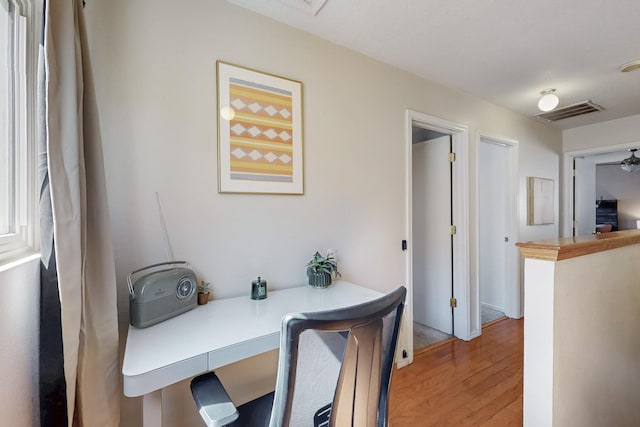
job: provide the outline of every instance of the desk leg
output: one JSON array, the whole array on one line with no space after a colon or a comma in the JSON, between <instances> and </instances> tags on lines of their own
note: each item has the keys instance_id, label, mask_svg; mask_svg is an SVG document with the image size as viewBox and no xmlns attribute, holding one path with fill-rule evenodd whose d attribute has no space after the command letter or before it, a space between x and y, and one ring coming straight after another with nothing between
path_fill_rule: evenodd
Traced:
<instances>
[{"instance_id":1,"label":"desk leg","mask_svg":"<svg viewBox=\"0 0 640 427\"><path fill-rule=\"evenodd\" d=\"M146 394L143 397L143 427L162 427L162 389L160 389Z\"/></svg>"}]
</instances>

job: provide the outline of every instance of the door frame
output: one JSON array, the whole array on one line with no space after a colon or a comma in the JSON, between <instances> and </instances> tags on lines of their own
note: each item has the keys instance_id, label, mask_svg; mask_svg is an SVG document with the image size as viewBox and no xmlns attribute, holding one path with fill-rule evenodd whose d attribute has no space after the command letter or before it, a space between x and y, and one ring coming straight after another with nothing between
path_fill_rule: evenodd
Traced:
<instances>
[{"instance_id":1,"label":"door frame","mask_svg":"<svg viewBox=\"0 0 640 427\"><path fill-rule=\"evenodd\" d=\"M573 168L571 190L573 194L571 202L573 215L571 223L572 229L571 235L575 236L595 233L597 216L595 202L597 199L596 188L597 176L597 164L587 156L572 157L572 170ZM576 213L576 206L580 206L580 211ZM582 212L586 206L590 212ZM589 228L585 227L585 224L589 224ZM591 185L593 185L589 188L583 188ZM575 190L580 188L580 192Z\"/></svg>"},{"instance_id":2,"label":"door frame","mask_svg":"<svg viewBox=\"0 0 640 427\"><path fill-rule=\"evenodd\" d=\"M610 153L616 151L624 151L629 149L638 147L638 142L632 142L620 144L610 145L565 152L563 154L562 172L563 182L562 202L563 212L561 223L561 237L572 237L572 223L574 215L573 196L573 161L574 157L580 157Z\"/></svg>"},{"instance_id":3,"label":"door frame","mask_svg":"<svg viewBox=\"0 0 640 427\"><path fill-rule=\"evenodd\" d=\"M454 258L453 279L454 296L457 300L457 307L453 309L454 327L454 336L467 341L471 338L471 329L469 311L470 298L469 279L469 208L468 204L469 196L468 173L469 133L466 125L449 121L433 116L407 109L405 116L405 234L407 243L405 271L407 294L403 334L406 357L398 358L398 366L402 367L413 362L413 289L412 194L412 127L415 126L435 131L452 136L453 149L456 154L456 165L453 169L452 200L453 208L453 218L457 229L454 238L453 254Z\"/></svg>"},{"instance_id":4,"label":"door frame","mask_svg":"<svg viewBox=\"0 0 640 427\"><path fill-rule=\"evenodd\" d=\"M521 264L519 250L515 245L519 240L519 220L520 216L519 207L519 141L493 135L479 130L476 140L478 153L480 148L480 144L484 141L502 146L507 150L507 195L507 225L506 229L511 243L508 247L506 255L505 288L505 316L512 318L521 318L523 314L521 274ZM476 275L473 286L474 298L477 302L475 316L476 324L479 325L478 335L481 334L482 323L481 319L480 286L479 268L480 264L478 250L475 255ZM480 244L480 230L479 215L475 215L475 235L478 249ZM475 206L479 208L479 179L475 181ZM481 173L478 154L476 158L476 169L478 178Z\"/></svg>"}]
</instances>

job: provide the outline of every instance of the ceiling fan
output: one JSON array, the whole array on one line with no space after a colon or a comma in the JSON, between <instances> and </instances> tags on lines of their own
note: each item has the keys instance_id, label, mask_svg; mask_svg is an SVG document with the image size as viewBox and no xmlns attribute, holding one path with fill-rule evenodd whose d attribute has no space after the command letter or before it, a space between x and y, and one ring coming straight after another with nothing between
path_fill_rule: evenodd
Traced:
<instances>
[{"instance_id":1,"label":"ceiling fan","mask_svg":"<svg viewBox=\"0 0 640 427\"><path fill-rule=\"evenodd\" d=\"M620 167L624 170L628 172L634 172L640 169L640 158L636 157L634 153L638 150L634 148L628 150L631 152L631 156L625 159L620 163Z\"/></svg>"}]
</instances>

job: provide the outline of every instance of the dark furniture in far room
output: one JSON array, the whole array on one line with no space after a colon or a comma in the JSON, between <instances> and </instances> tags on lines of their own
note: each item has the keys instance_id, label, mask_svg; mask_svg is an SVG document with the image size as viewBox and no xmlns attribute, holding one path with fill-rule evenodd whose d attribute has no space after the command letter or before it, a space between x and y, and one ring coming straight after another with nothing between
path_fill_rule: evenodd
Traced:
<instances>
[{"instance_id":1,"label":"dark furniture in far room","mask_svg":"<svg viewBox=\"0 0 640 427\"><path fill-rule=\"evenodd\" d=\"M618 223L617 200L600 200L596 202L596 232L618 231Z\"/></svg>"}]
</instances>

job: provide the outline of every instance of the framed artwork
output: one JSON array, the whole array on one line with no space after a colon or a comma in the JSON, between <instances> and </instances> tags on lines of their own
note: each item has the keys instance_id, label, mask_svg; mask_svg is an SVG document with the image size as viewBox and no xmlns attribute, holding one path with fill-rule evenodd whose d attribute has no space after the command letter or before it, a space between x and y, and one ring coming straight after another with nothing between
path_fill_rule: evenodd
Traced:
<instances>
[{"instance_id":1,"label":"framed artwork","mask_svg":"<svg viewBox=\"0 0 640 427\"><path fill-rule=\"evenodd\" d=\"M302 83L296 81L230 64L217 60L218 120L218 192L228 193L303 194Z\"/></svg>"},{"instance_id":2,"label":"framed artwork","mask_svg":"<svg viewBox=\"0 0 640 427\"><path fill-rule=\"evenodd\" d=\"M554 224L554 180L535 177L528 177L528 225Z\"/></svg>"}]
</instances>

